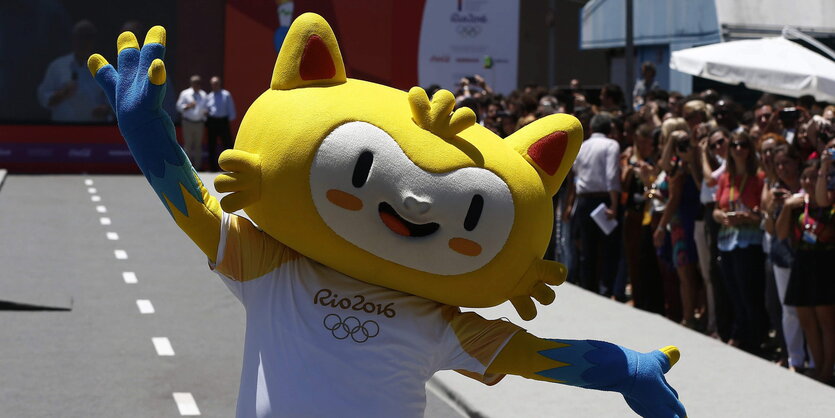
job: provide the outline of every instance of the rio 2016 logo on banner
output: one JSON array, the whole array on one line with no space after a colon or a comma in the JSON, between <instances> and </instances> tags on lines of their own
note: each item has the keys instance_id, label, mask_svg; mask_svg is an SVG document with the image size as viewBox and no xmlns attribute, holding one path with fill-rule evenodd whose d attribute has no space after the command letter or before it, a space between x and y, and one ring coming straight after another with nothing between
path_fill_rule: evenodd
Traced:
<instances>
[{"instance_id":1,"label":"rio 2016 logo on banner","mask_svg":"<svg viewBox=\"0 0 835 418\"><path fill-rule=\"evenodd\" d=\"M443 88L456 91L460 79L478 74L498 93L509 93L516 88L518 54L519 0L460 0L453 2L446 0L426 0L423 14L418 55L418 85L437 84ZM496 65L484 67L486 60ZM452 57L448 60L441 60L437 57Z\"/></svg>"}]
</instances>

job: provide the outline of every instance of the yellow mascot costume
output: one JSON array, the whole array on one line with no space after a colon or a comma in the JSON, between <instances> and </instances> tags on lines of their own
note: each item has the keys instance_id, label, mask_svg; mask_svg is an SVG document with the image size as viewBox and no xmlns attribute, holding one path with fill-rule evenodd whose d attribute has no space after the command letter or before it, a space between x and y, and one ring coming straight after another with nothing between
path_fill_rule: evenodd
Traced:
<instances>
[{"instance_id":1,"label":"yellow mascot costume","mask_svg":"<svg viewBox=\"0 0 835 418\"><path fill-rule=\"evenodd\" d=\"M645 416L685 416L684 408L663 376L680 357L675 346L643 354L602 341L541 339L506 321L490 321L458 307L489 307L510 300L525 320L536 316L533 299L546 305L555 299L550 285L561 285L567 273L561 264L542 260L553 222L552 197L568 172L583 139L581 124L570 115L547 116L502 139L475 123L475 115L468 108L456 109L452 94L442 89L430 99L418 86L407 92L347 77L335 36L322 17L308 12L293 22L277 59L270 87L247 110L233 148L220 155L221 174L214 183L219 192L231 192L219 202L206 191L176 140L172 122L160 106L165 87L165 30L156 26L149 31L141 48L132 32L118 38L118 71L99 54L90 57L88 67L109 98L133 157L175 221L207 256L211 265L246 309L247 328L237 416L423 416L426 382L437 370L454 369L491 385L509 373L550 382L620 392L634 411ZM243 209L252 221L230 213Z\"/></svg>"}]
</instances>

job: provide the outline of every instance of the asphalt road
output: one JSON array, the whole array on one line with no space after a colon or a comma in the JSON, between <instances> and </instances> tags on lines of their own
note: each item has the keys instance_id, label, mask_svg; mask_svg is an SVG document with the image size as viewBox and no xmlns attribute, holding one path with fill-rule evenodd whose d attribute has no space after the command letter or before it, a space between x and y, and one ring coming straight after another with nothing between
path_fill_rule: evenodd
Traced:
<instances>
[{"instance_id":1,"label":"asphalt road","mask_svg":"<svg viewBox=\"0 0 835 418\"><path fill-rule=\"evenodd\" d=\"M0 407L0 417L172 417L198 414L210 417L234 417L241 365L245 310L207 266L205 256L180 232L142 176L8 176L0 190ZM427 417L454 417L462 414L430 390L428 400ZM211 187L213 175L207 175L206 184Z\"/></svg>"},{"instance_id":2,"label":"asphalt road","mask_svg":"<svg viewBox=\"0 0 835 418\"><path fill-rule=\"evenodd\" d=\"M0 389L0 417L174 417L198 413L212 417L234 417L241 362L244 325L244 309L207 266L204 255L179 231L142 176L6 176L0 188ZM609 340L644 352L669 344L679 345L683 358L666 377L680 394L691 416L743 417L835 416L835 390L751 356L658 317L597 296L569 285L561 286L555 304L542 310L535 321L525 323L506 305L478 311L487 318L506 317L543 337ZM632 415L619 395L560 386L509 376L497 385L489 388L452 372L440 372L428 385L427 417L617 416ZM204 175L204 182L211 188L213 175Z\"/></svg>"}]
</instances>

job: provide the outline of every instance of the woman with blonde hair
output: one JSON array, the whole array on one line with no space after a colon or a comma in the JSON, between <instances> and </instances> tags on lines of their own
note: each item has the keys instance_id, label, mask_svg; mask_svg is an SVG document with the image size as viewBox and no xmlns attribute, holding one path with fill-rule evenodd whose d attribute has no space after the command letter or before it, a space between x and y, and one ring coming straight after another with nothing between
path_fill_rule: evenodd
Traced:
<instances>
[{"instance_id":1,"label":"woman with blonde hair","mask_svg":"<svg viewBox=\"0 0 835 418\"><path fill-rule=\"evenodd\" d=\"M667 232L670 234L673 264L679 277L679 287L682 309L683 324L690 328L696 328L695 314L699 304L698 291L701 278L697 269L698 259L694 237L695 231L695 222L700 213L699 189L702 179L702 169L697 151L698 142L690 133L686 124L681 124L681 120L671 119L662 125L662 131L675 129L668 133L666 141L662 161L669 167L666 171L669 188L669 201L652 237L657 247L663 246Z\"/></svg>"}]
</instances>

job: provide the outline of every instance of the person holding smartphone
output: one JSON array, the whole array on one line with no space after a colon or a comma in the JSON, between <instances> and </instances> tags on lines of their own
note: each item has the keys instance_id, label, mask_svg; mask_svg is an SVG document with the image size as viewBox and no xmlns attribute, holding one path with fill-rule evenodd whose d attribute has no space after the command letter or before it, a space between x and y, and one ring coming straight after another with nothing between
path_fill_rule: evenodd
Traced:
<instances>
[{"instance_id":1,"label":"person holding smartphone","mask_svg":"<svg viewBox=\"0 0 835 418\"><path fill-rule=\"evenodd\" d=\"M763 177L758 171L758 163L752 140L746 132L732 134L725 173L720 177L716 197L717 204L712 216L720 226L717 243L721 256L720 266L722 270L728 292L733 302L734 320L729 343L755 354L759 353L761 344L765 337L767 328L765 319L764 294L765 285L764 276L764 254L762 250L762 241L763 235L760 225L761 218L759 213L763 183Z\"/></svg>"},{"instance_id":2,"label":"person holding smartphone","mask_svg":"<svg viewBox=\"0 0 835 418\"><path fill-rule=\"evenodd\" d=\"M651 203L647 193L659 171L657 166L658 154L658 140L654 134L656 128L650 123L645 123L638 126L633 144L622 155L621 179L622 189L627 196L624 206L623 229L623 247L628 276L632 286L632 298L635 307L654 313L664 314L664 300L661 280L652 240L651 215Z\"/></svg>"},{"instance_id":3,"label":"person holding smartphone","mask_svg":"<svg viewBox=\"0 0 835 418\"><path fill-rule=\"evenodd\" d=\"M667 172L670 194L670 198L653 237L656 247L662 247L667 233L669 231L672 247L672 259L680 280L680 295L682 303L682 324L692 329L696 329L695 313L702 310L698 300L698 283L701 279L697 267L698 259L695 240L695 222L700 212L699 199L699 185L702 180L702 169L696 149L698 145L697 139L684 127L671 132L665 147L664 156L673 153L674 157L670 168Z\"/></svg>"},{"instance_id":4,"label":"person holding smartphone","mask_svg":"<svg viewBox=\"0 0 835 418\"><path fill-rule=\"evenodd\" d=\"M788 241L778 239L775 228L776 220L782 212L786 199L801 191L800 173L801 161L796 149L782 142L772 149L774 171L777 177L770 187L764 187L764 197L763 203L765 218L764 225L767 233L773 237L770 243L770 256L778 297L782 308L779 324L775 324L776 328L780 329L784 344L784 351L787 355L788 366L798 371L802 371L805 367L806 354L803 334L795 307L785 304L785 296L791 272L793 257Z\"/></svg>"},{"instance_id":5,"label":"person holding smartphone","mask_svg":"<svg viewBox=\"0 0 835 418\"><path fill-rule=\"evenodd\" d=\"M821 153L820 162L820 167L818 175L818 179L815 185L815 195L819 206L826 207L835 205L835 137L826 143L824 149Z\"/></svg>"},{"instance_id":6,"label":"person holding smartphone","mask_svg":"<svg viewBox=\"0 0 835 418\"><path fill-rule=\"evenodd\" d=\"M795 255L785 299L787 305L795 306L808 346L815 364L808 374L819 381L830 384L833 380L833 368L835 364L835 282L832 278L831 260L835 253L835 208L831 206L820 206L817 202L815 188L819 173L820 161L810 160L800 176L803 192L793 195L785 201L784 207L776 223L777 237L791 241L795 250Z\"/></svg>"},{"instance_id":7,"label":"person holding smartphone","mask_svg":"<svg viewBox=\"0 0 835 418\"><path fill-rule=\"evenodd\" d=\"M715 207L715 197L719 179L726 169L726 163L731 137L730 131L720 126L709 131L699 144L701 157L702 181L700 189L700 198L703 208L702 220L695 223L695 238L700 266L705 286L708 320L706 332L713 337L728 340L731 326L731 303L724 286L718 262L718 250L716 244L719 228L719 224L713 220L712 214Z\"/></svg>"}]
</instances>

